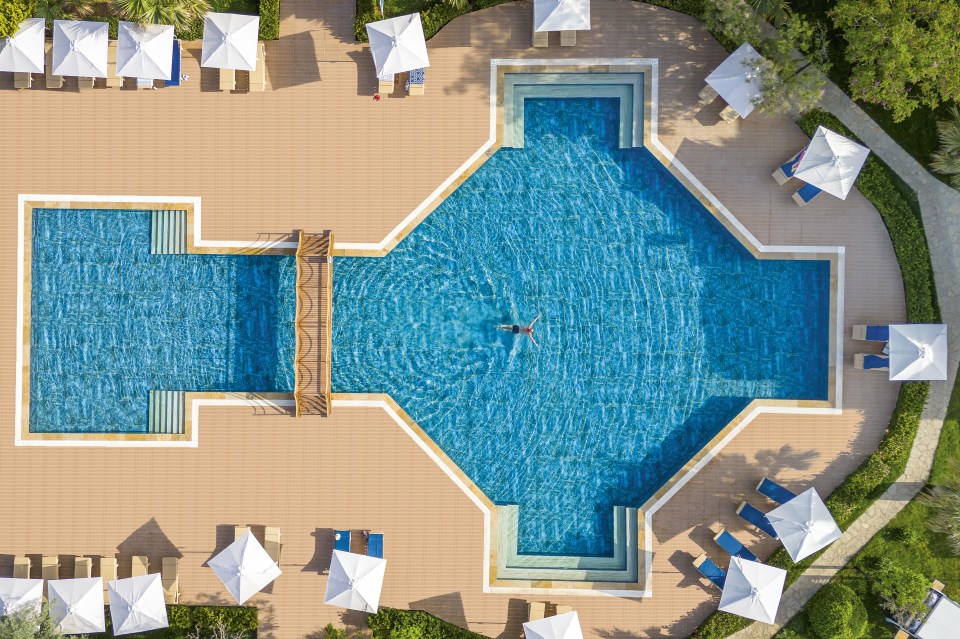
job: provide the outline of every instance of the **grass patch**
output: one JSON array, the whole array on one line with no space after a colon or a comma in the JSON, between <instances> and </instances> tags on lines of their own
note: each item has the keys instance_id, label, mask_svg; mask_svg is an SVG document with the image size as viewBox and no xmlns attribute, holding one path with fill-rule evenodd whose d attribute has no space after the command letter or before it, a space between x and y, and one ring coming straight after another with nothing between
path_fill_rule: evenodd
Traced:
<instances>
[{"instance_id":1,"label":"grass patch","mask_svg":"<svg viewBox=\"0 0 960 639\"><path fill-rule=\"evenodd\" d=\"M392 17L420 11L425 36L428 40L438 33L442 27L455 18L471 12L509 2L514 0L470 0L463 9L455 9L441 0L385 0L384 10L387 17ZM368 42L365 26L367 23L381 19L377 0L356 0L355 38L357 42Z\"/></svg>"}]
</instances>

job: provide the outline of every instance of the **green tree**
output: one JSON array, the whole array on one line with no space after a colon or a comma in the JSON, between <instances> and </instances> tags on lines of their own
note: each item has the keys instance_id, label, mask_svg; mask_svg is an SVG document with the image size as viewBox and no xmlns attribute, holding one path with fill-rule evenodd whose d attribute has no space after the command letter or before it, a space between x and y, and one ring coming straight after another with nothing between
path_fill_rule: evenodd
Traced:
<instances>
[{"instance_id":1,"label":"green tree","mask_svg":"<svg viewBox=\"0 0 960 639\"><path fill-rule=\"evenodd\" d=\"M946 120L938 121L937 125L940 144L940 150L932 155L931 168L941 174L951 176L951 185L955 188L960 189L960 111L955 105L950 107L950 117ZM960 532L951 538L955 547L960 555ZM959 514L954 520L960 522ZM960 523L956 527L960 530Z\"/></svg>"},{"instance_id":2,"label":"green tree","mask_svg":"<svg viewBox=\"0 0 960 639\"><path fill-rule=\"evenodd\" d=\"M158 24L173 25L178 32L187 28L212 9L208 0L111 0L114 11L127 20L141 24Z\"/></svg>"},{"instance_id":3,"label":"green tree","mask_svg":"<svg viewBox=\"0 0 960 639\"><path fill-rule=\"evenodd\" d=\"M920 501L932 509L933 514L928 521L928 525L931 530L945 535L951 547L956 554L960 556L960 462L956 462L952 475L953 479L943 483L934 485L920 495ZM952 110L956 115L956 107Z\"/></svg>"},{"instance_id":4,"label":"green tree","mask_svg":"<svg viewBox=\"0 0 960 639\"><path fill-rule=\"evenodd\" d=\"M921 612L925 610L924 603L928 593L929 581L922 573L902 566L883 556L877 563L877 567L871 573L872 578L871 585L873 591L881 601L882 605L901 626L907 626Z\"/></svg>"},{"instance_id":5,"label":"green tree","mask_svg":"<svg viewBox=\"0 0 960 639\"><path fill-rule=\"evenodd\" d=\"M34 16L46 19L47 29L52 29L54 20L67 19L80 19L91 15L94 11L94 2L87 0L36 0Z\"/></svg>"},{"instance_id":6,"label":"green tree","mask_svg":"<svg viewBox=\"0 0 960 639\"><path fill-rule=\"evenodd\" d=\"M0 618L0 639L64 639L62 635L50 619L46 604L44 604L39 614L27 608L22 609Z\"/></svg>"},{"instance_id":7,"label":"green tree","mask_svg":"<svg viewBox=\"0 0 960 639\"><path fill-rule=\"evenodd\" d=\"M33 0L3 0L0 4L0 37L8 37L13 35L18 31L20 23L31 16L35 9Z\"/></svg>"},{"instance_id":8,"label":"green tree","mask_svg":"<svg viewBox=\"0 0 960 639\"><path fill-rule=\"evenodd\" d=\"M841 31L847 42L846 57L853 66L849 89L854 98L877 104L890 111L895 123L904 120L919 106L937 107L943 101L960 101L960 39L957 35L957 26L960 22L960 4L954 0L839 0L830 13L836 28Z\"/></svg>"},{"instance_id":9,"label":"green tree","mask_svg":"<svg viewBox=\"0 0 960 639\"><path fill-rule=\"evenodd\" d=\"M824 586L815 594L808 604L806 612L808 622L815 635L821 639L857 639L864 634L868 620L866 609L856 593L847 586L832 583Z\"/></svg>"},{"instance_id":10,"label":"green tree","mask_svg":"<svg viewBox=\"0 0 960 639\"><path fill-rule=\"evenodd\" d=\"M322 630L323 635L324 639L347 639L346 630L334 627L332 623L328 623Z\"/></svg>"},{"instance_id":11,"label":"green tree","mask_svg":"<svg viewBox=\"0 0 960 639\"><path fill-rule=\"evenodd\" d=\"M749 0L750 4L756 12L759 15L764 19L777 24L786 19L790 13L786 0Z\"/></svg>"}]
</instances>

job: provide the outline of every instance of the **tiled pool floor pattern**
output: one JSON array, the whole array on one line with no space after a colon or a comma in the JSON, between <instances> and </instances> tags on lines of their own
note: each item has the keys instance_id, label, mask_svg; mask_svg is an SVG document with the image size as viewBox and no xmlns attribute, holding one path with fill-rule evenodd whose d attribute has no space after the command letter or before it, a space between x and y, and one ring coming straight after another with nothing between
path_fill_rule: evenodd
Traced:
<instances>
[{"instance_id":1,"label":"tiled pool floor pattern","mask_svg":"<svg viewBox=\"0 0 960 639\"><path fill-rule=\"evenodd\" d=\"M642 3L596 1L592 8L593 31L580 33L574 48L530 49L531 5L514 2L456 19L431 41L427 95L421 99L390 96L373 103L374 74L368 51L352 43L355 2L283 0L280 41L268 43L268 93L245 95L216 93L216 74L199 69L200 42L188 43L183 70L192 78L176 91L69 91L24 91L0 90L0 111L18 120L5 134L5 147L18 160L0 174L0 202L11 208L0 219L0 294L14 300L17 285L15 201L20 193L179 194L202 196L204 238L256 240L260 233L332 227L341 241L378 242L489 136L489 57L659 57L661 71L660 138L764 244L847 246L845 324L904 321L904 309L897 265L880 217L856 191L844 202L821 197L800 211L769 173L805 143L805 137L787 118L756 115L734 126L718 122L719 102L704 110L696 99L704 77L727 55L690 17ZM477 508L387 416L378 410L343 409L328 420L273 418L242 409L204 409L198 450L15 448L12 439L17 313L12 303L0 309L0 385L11 400L0 404L0 476L12 486L0 524L0 575L11 575L13 554L61 554L66 576L73 553L121 553L121 575L127 574L131 554L181 554L181 602L231 601L205 563L239 522L282 527L284 573L269 592L257 595L263 639L300 639L331 623L351 622L340 609L321 605L332 527L383 529L389 565L382 598L383 605L424 609L491 637L518 637L529 600L558 602L576 607L588 639L686 636L716 605L717 593L700 582L689 561L702 551L723 563L710 532L724 525L764 555L775 546L744 528L733 512L740 498L754 499L755 480L768 472L794 488L812 484L827 493L874 448L889 420L896 393L884 376L854 372L849 360L858 343L844 339L844 410L841 416L763 415L752 424L654 517L653 598L640 601L609 597L542 596L482 593L483 521ZM136 477L146 489L131 499L128 485L108 477ZM164 133L141 146L145 123ZM76 122L88 133L78 145ZM155 517L161 534L145 526Z\"/></svg>"}]
</instances>

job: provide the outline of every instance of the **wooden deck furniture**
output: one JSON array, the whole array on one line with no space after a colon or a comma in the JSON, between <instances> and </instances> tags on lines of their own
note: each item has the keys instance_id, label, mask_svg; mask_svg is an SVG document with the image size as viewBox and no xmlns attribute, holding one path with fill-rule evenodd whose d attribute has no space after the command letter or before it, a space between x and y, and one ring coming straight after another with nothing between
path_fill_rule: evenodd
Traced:
<instances>
[{"instance_id":1,"label":"wooden deck furniture","mask_svg":"<svg viewBox=\"0 0 960 639\"><path fill-rule=\"evenodd\" d=\"M102 557L100 560L100 574L103 586L104 603L109 604L108 587L108 581L115 581L118 577L118 563L116 557Z\"/></svg>"},{"instance_id":2,"label":"wooden deck furniture","mask_svg":"<svg viewBox=\"0 0 960 639\"><path fill-rule=\"evenodd\" d=\"M32 74L28 73L20 72L14 72L14 87L17 89L27 89L31 88L32 84Z\"/></svg>"},{"instance_id":3,"label":"wooden deck furniture","mask_svg":"<svg viewBox=\"0 0 960 639\"><path fill-rule=\"evenodd\" d=\"M234 526L234 539L235 541L239 539L248 532L250 531L250 528L246 526Z\"/></svg>"},{"instance_id":4,"label":"wooden deck furniture","mask_svg":"<svg viewBox=\"0 0 960 639\"><path fill-rule=\"evenodd\" d=\"M266 81L265 56L265 43L259 42L256 68L250 72L249 79L249 90L252 92L261 92L265 91Z\"/></svg>"},{"instance_id":5,"label":"wooden deck furniture","mask_svg":"<svg viewBox=\"0 0 960 639\"><path fill-rule=\"evenodd\" d=\"M698 94L700 103L706 105L712 103L719 95L715 89L711 86L709 84L705 84Z\"/></svg>"},{"instance_id":6,"label":"wooden deck furniture","mask_svg":"<svg viewBox=\"0 0 960 639\"><path fill-rule=\"evenodd\" d=\"M236 74L234 69L219 69L219 91L234 91L236 88Z\"/></svg>"},{"instance_id":7,"label":"wooden deck furniture","mask_svg":"<svg viewBox=\"0 0 960 639\"><path fill-rule=\"evenodd\" d=\"M105 82L107 88L115 88L122 87L123 83L123 78L116 75L117 44L116 40L109 40L108 52L107 75Z\"/></svg>"},{"instance_id":8,"label":"wooden deck furniture","mask_svg":"<svg viewBox=\"0 0 960 639\"><path fill-rule=\"evenodd\" d=\"M132 560L131 577L145 576L148 574L149 566L149 561L147 556L133 556Z\"/></svg>"},{"instance_id":9,"label":"wooden deck furniture","mask_svg":"<svg viewBox=\"0 0 960 639\"><path fill-rule=\"evenodd\" d=\"M273 561L279 565L280 561L281 547L281 536L280 529L276 527L266 527L264 535L264 548Z\"/></svg>"},{"instance_id":10,"label":"wooden deck furniture","mask_svg":"<svg viewBox=\"0 0 960 639\"><path fill-rule=\"evenodd\" d=\"M546 602L530 602L528 605L528 621L534 621L546 618Z\"/></svg>"},{"instance_id":11,"label":"wooden deck furniture","mask_svg":"<svg viewBox=\"0 0 960 639\"><path fill-rule=\"evenodd\" d=\"M42 556L42 568L41 575L44 580L55 580L59 579L59 562L57 556Z\"/></svg>"},{"instance_id":12,"label":"wooden deck furniture","mask_svg":"<svg viewBox=\"0 0 960 639\"><path fill-rule=\"evenodd\" d=\"M166 604L177 604L179 600L179 559L175 557L162 557L161 579Z\"/></svg>"},{"instance_id":13,"label":"wooden deck furniture","mask_svg":"<svg viewBox=\"0 0 960 639\"><path fill-rule=\"evenodd\" d=\"M720 118L726 122L735 122L739 116L737 112L733 107L728 105L720 113Z\"/></svg>"},{"instance_id":14,"label":"wooden deck furniture","mask_svg":"<svg viewBox=\"0 0 960 639\"><path fill-rule=\"evenodd\" d=\"M14 568L13 577L20 579L29 579L32 565L29 557L23 556L17 556L14 560Z\"/></svg>"},{"instance_id":15,"label":"wooden deck furniture","mask_svg":"<svg viewBox=\"0 0 960 639\"><path fill-rule=\"evenodd\" d=\"M63 76L52 74L53 64L53 56L52 41L47 41L45 45L46 49L45 83L46 89L62 89L64 82Z\"/></svg>"},{"instance_id":16,"label":"wooden deck furniture","mask_svg":"<svg viewBox=\"0 0 960 639\"><path fill-rule=\"evenodd\" d=\"M81 556L75 558L75 563L74 578L91 578L92 576L93 563L90 557Z\"/></svg>"},{"instance_id":17,"label":"wooden deck furniture","mask_svg":"<svg viewBox=\"0 0 960 639\"><path fill-rule=\"evenodd\" d=\"M571 47L576 46L576 38L577 30L566 30L560 32L560 45L563 47Z\"/></svg>"}]
</instances>

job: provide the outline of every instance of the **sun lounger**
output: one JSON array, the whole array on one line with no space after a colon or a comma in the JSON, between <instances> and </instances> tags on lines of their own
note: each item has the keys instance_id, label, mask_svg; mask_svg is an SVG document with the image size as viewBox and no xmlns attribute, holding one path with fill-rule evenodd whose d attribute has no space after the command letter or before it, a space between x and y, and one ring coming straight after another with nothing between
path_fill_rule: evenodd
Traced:
<instances>
[{"instance_id":1,"label":"sun lounger","mask_svg":"<svg viewBox=\"0 0 960 639\"><path fill-rule=\"evenodd\" d=\"M782 185L795 176L796 169L806 150L805 148L804 148L783 164L779 166L772 176L778 184Z\"/></svg>"},{"instance_id":2,"label":"sun lounger","mask_svg":"<svg viewBox=\"0 0 960 639\"><path fill-rule=\"evenodd\" d=\"M234 91L236 88L236 74L234 69L219 69L219 91Z\"/></svg>"},{"instance_id":3,"label":"sun lounger","mask_svg":"<svg viewBox=\"0 0 960 639\"><path fill-rule=\"evenodd\" d=\"M946 585L938 580L934 580L931 585L931 589L937 592L942 593Z\"/></svg>"},{"instance_id":4,"label":"sun lounger","mask_svg":"<svg viewBox=\"0 0 960 639\"><path fill-rule=\"evenodd\" d=\"M757 561L757 557L750 551L738 540L723 528L714 538L714 541L725 551L733 557L738 557L752 561Z\"/></svg>"},{"instance_id":5,"label":"sun lounger","mask_svg":"<svg viewBox=\"0 0 960 639\"><path fill-rule=\"evenodd\" d=\"M45 45L46 49L45 82L46 89L60 89L63 87L64 81L63 76L52 74L53 64L53 60L52 41L48 40Z\"/></svg>"},{"instance_id":6,"label":"sun lounger","mask_svg":"<svg viewBox=\"0 0 960 639\"><path fill-rule=\"evenodd\" d=\"M276 527L266 527L264 535L264 548L273 561L279 565L280 561L281 545L281 536L280 529Z\"/></svg>"},{"instance_id":7,"label":"sun lounger","mask_svg":"<svg viewBox=\"0 0 960 639\"><path fill-rule=\"evenodd\" d=\"M382 93L389 94L393 92L395 84L395 74L388 74L378 78L378 93Z\"/></svg>"},{"instance_id":8,"label":"sun lounger","mask_svg":"<svg viewBox=\"0 0 960 639\"><path fill-rule=\"evenodd\" d=\"M14 87L17 89L26 89L31 88L32 84L32 74L28 73L20 72L14 72Z\"/></svg>"},{"instance_id":9,"label":"sun lounger","mask_svg":"<svg viewBox=\"0 0 960 639\"><path fill-rule=\"evenodd\" d=\"M770 499L778 504L783 504L796 497L796 494L788 490L766 477L764 477L756 487L756 491L760 494Z\"/></svg>"},{"instance_id":10,"label":"sun lounger","mask_svg":"<svg viewBox=\"0 0 960 639\"><path fill-rule=\"evenodd\" d=\"M46 580L54 580L59 579L59 566L58 557L42 556L42 578Z\"/></svg>"},{"instance_id":11,"label":"sun lounger","mask_svg":"<svg viewBox=\"0 0 960 639\"><path fill-rule=\"evenodd\" d=\"M701 104L707 105L713 102L719 95L715 89L708 84L704 84L706 85L700 90L699 94L699 100Z\"/></svg>"},{"instance_id":12,"label":"sun lounger","mask_svg":"<svg viewBox=\"0 0 960 639\"><path fill-rule=\"evenodd\" d=\"M23 556L17 556L14 560L14 570L13 577L21 579L29 579L32 565L29 557Z\"/></svg>"},{"instance_id":13,"label":"sun lounger","mask_svg":"<svg viewBox=\"0 0 960 639\"><path fill-rule=\"evenodd\" d=\"M259 42L258 53L256 67L249 75L249 90L252 92L263 92L265 89L266 76L265 63L265 46L263 42Z\"/></svg>"},{"instance_id":14,"label":"sun lounger","mask_svg":"<svg viewBox=\"0 0 960 639\"><path fill-rule=\"evenodd\" d=\"M693 562L694 567L706 578L718 588L723 589L725 581L726 575L724 571L704 554L700 554Z\"/></svg>"},{"instance_id":15,"label":"sun lounger","mask_svg":"<svg viewBox=\"0 0 960 639\"><path fill-rule=\"evenodd\" d=\"M560 46L565 47L569 47L576 46L576 30L565 30L560 32Z\"/></svg>"},{"instance_id":16,"label":"sun lounger","mask_svg":"<svg viewBox=\"0 0 960 639\"><path fill-rule=\"evenodd\" d=\"M108 48L108 57L107 68L106 87L111 88L115 88L122 87L123 82L123 78L116 75L117 41L115 40L110 40Z\"/></svg>"},{"instance_id":17,"label":"sun lounger","mask_svg":"<svg viewBox=\"0 0 960 639\"><path fill-rule=\"evenodd\" d=\"M539 32L535 30L535 24L534 22L533 41L533 47L538 48L548 47L549 41L549 32L545 31L541 31Z\"/></svg>"},{"instance_id":18,"label":"sun lounger","mask_svg":"<svg viewBox=\"0 0 960 639\"><path fill-rule=\"evenodd\" d=\"M179 559L175 557L162 557L161 579L166 604L177 604L179 600Z\"/></svg>"},{"instance_id":19,"label":"sun lounger","mask_svg":"<svg viewBox=\"0 0 960 639\"><path fill-rule=\"evenodd\" d=\"M149 563L148 556L133 556L132 561L131 576L135 577L148 575Z\"/></svg>"},{"instance_id":20,"label":"sun lounger","mask_svg":"<svg viewBox=\"0 0 960 639\"><path fill-rule=\"evenodd\" d=\"M763 532L775 539L778 539L778 535L764 513L747 502L742 502L737 509L736 514Z\"/></svg>"},{"instance_id":21,"label":"sun lounger","mask_svg":"<svg viewBox=\"0 0 960 639\"><path fill-rule=\"evenodd\" d=\"M383 541L384 537L383 533L374 533L372 532L367 534L367 555L372 557L383 558Z\"/></svg>"},{"instance_id":22,"label":"sun lounger","mask_svg":"<svg viewBox=\"0 0 960 639\"><path fill-rule=\"evenodd\" d=\"M350 546L351 532L348 530L336 530L334 537L334 549L346 552L350 552Z\"/></svg>"},{"instance_id":23,"label":"sun lounger","mask_svg":"<svg viewBox=\"0 0 960 639\"><path fill-rule=\"evenodd\" d=\"M889 341L889 326L885 325L854 325L852 328L852 339L864 341L873 341L884 342Z\"/></svg>"},{"instance_id":24,"label":"sun lounger","mask_svg":"<svg viewBox=\"0 0 960 639\"><path fill-rule=\"evenodd\" d=\"M240 539L242 537L248 532L250 531L250 528L246 526L234 526L234 540Z\"/></svg>"},{"instance_id":25,"label":"sun lounger","mask_svg":"<svg viewBox=\"0 0 960 639\"><path fill-rule=\"evenodd\" d=\"M74 578L88 578L92 577L92 569L93 565L91 557L76 557L75 562Z\"/></svg>"},{"instance_id":26,"label":"sun lounger","mask_svg":"<svg viewBox=\"0 0 960 639\"><path fill-rule=\"evenodd\" d=\"M104 602L109 604L108 587L108 582L117 580L118 576L118 563L116 557L102 557L100 560L100 570L103 586Z\"/></svg>"},{"instance_id":27,"label":"sun lounger","mask_svg":"<svg viewBox=\"0 0 960 639\"><path fill-rule=\"evenodd\" d=\"M78 88L82 90L91 89L94 87L95 82L95 78L91 77L78 77Z\"/></svg>"},{"instance_id":28,"label":"sun lounger","mask_svg":"<svg viewBox=\"0 0 960 639\"><path fill-rule=\"evenodd\" d=\"M136 87L139 89L148 89L152 90L154 87L154 80L150 78L136 78Z\"/></svg>"},{"instance_id":29,"label":"sun lounger","mask_svg":"<svg viewBox=\"0 0 960 639\"><path fill-rule=\"evenodd\" d=\"M424 95L425 75L425 70L421 68L410 71L408 75L408 80L406 84L406 88L408 95L415 96L420 95Z\"/></svg>"},{"instance_id":30,"label":"sun lounger","mask_svg":"<svg viewBox=\"0 0 960 639\"><path fill-rule=\"evenodd\" d=\"M854 366L856 369L869 370L889 370L889 357L884 355L868 354L854 354Z\"/></svg>"},{"instance_id":31,"label":"sun lounger","mask_svg":"<svg viewBox=\"0 0 960 639\"><path fill-rule=\"evenodd\" d=\"M556 605L556 614L559 615L568 613L573 611L573 608L571 606L563 605Z\"/></svg>"},{"instance_id":32,"label":"sun lounger","mask_svg":"<svg viewBox=\"0 0 960 639\"><path fill-rule=\"evenodd\" d=\"M180 86L182 77L181 75L182 63L182 49L179 39L174 39L173 43L172 52L171 79L164 81L164 86L169 87L175 87Z\"/></svg>"},{"instance_id":33,"label":"sun lounger","mask_svg":"<svg viewBox=\"0 0 960 639\"><path fill-rule=\"evenodd\" d=\"M909 635L906 631L902 629L898 629L896 635L895 633L894 639L909 639Z\"/></svg>"},{"instance_id":34,"label":"sun lounger","mask_svg":"<svg viewBox=\"0 0 960 639\"><path fill-rule=\"evenodd\" d=\"M546 604L543 602L530 602L528 605L528 621L535 621L546 618Z\"/></svg>"},{"instance_id":35,"label":"sun lounger","mask_svg":"<svg viewBox=\"0 0 960 639\"><path fill-rule=\"evenodd\" d=\"M822 192L822 190L810 184L806 184L793 194L792 199L801 207L810 202Z\"/></svg>"},{"instance_id":36,"label":"sun lounger","mask_svg":"<svg viewBox=\"0 0 960 639\"><path fill-rule=\"evenodd\" d=\"M735 122L739 116L737 112L733 107L728 105L720 113L720 118L726 122Z\"/></svg>"}]
</instances>

